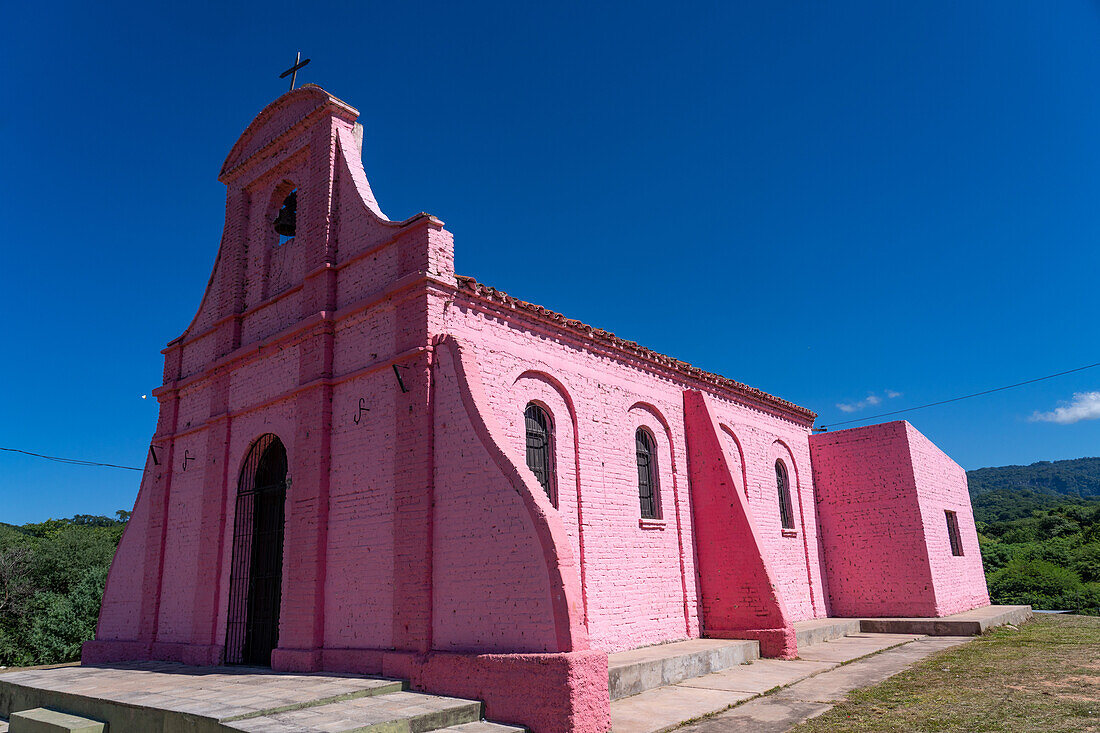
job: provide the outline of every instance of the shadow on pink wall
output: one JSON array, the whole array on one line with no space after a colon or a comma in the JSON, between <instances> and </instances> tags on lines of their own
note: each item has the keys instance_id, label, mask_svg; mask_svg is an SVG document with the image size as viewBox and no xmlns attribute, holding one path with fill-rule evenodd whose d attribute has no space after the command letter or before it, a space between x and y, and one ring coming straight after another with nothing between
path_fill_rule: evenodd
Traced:
<instances>
[{"instance_id":1,"label":"shadow on pink wall","mask_svg":"<svg viewBox=\"0 0 1100 733\"><path fill-rule=\"evenodd\" d=\"M493 419L471 349L452 336L435 339L433 367L436 517L433 554L433 654L408 658L405 669L392 669L416 688L483 700L489 720L524 724L533 731L605 731L610 728L607 654L588 649L577 569L562 522L541 488L528 479L505 450L506 438Z\"/></svg>"},{"instance_id":2,"label":"shadow on pink wall","mask_svg":"<svg viewBox=\"0 0 1100 733\"><path fill-rule=\"evenodd\" d=\"M701 391L684 391L685 422L698 571L702 598L702 631L705 638L758 639L762 656L792 658L797 656L796 634L775 583L744 496L737 488L723 450L716 421Z\"/></svg>"}]
</instances>

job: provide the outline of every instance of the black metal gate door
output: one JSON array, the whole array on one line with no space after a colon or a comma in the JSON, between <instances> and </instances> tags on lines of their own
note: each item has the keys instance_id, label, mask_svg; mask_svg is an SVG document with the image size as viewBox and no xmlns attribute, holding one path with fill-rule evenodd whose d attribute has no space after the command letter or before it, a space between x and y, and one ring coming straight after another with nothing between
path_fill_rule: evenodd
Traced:
<instances>
[{"instance_id":1,"label":"black metal gate door","mask_svg":"<svg viewBox=\"0 0 1100 733\"><path fill-rule=\"evenodd\" d=\"M226 649L226 663L270 666L272 651L278 643L287 465L286 452L281 442L273 435L265 435L253 446L243 469L236 502L235 527Z\"/></svg>"}]
</instances>

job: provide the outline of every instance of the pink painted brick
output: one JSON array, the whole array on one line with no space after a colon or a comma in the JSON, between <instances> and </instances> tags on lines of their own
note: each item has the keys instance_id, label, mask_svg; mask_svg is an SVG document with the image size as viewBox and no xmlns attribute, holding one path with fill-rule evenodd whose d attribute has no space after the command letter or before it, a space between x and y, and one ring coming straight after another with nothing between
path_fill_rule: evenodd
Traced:
<instances>
[{"instance_id":1,"label":"pink painted brick","mask_svg":"<svg viewBox=\"0 0 1100 733\"><path fill-rule=\"evenodd\" d=\"M815 435L809 440L818 492L818 508L832 614L842 616L943 616L989 604L965 472L907 422L899 421ZM951 554L945 511L956 511L964 555L957 557Z\"/></svg>"},{"instance_id":2,"label":"pink painted brick","mask_svg":"<svg viewBox=\"0 0 1100 733\"><path fill-rule=\"evenodd\" d=\"M271 655L275 668L378 673L408 678L417 689L484 698L491 716L543 731L608 729L607 652L710 634L759 638L765 655L796 654L792 622L853 610L942 614L987 603L965 484L957 467L910 427L874 426L867 441L844 441L854 430L810 438L813 412L454 275L454 239L439 220L424 214L396 223L384 217L363 171L356 110L310 85L280 97L257 116L234 146L218 178L227 186L225 229L209 285L191 325L166 347L160 416L134 511L109 575L96 640L85 646L84 662L158 658L213 665L225 659L238 480L249 449L264 433L279 436L289 459L278 648ZM534 401L554 422L556 503L550 501L525 463L524 408ZM634 433L643 426L656 438L659 517L640 519ZM270 225L288 191L298 189L297 236L282 245ZM778 459L789 469L795 528L781 528L774 467ZM957 512L967 556L945 557L944 507ZM885 585L895 562L909 563L896 589ZM845 544L876 550L856 557ZM727 512L721 522L699 512Z\"/></svg>"}]
</instances>

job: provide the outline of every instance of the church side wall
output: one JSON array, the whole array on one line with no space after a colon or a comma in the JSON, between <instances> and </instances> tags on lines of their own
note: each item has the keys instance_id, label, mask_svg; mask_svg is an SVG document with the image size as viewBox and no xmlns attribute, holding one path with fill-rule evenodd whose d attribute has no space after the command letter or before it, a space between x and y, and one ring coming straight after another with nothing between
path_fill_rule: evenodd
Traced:
<instances>
[{"instance_id":1,"label":"church side wall","mask_svg":"<svg viewBox=\"0 0 1100 733\"><path fill-rule=\"evenodd\" d=\"M589 351L566 334L538 323L489 315L479 302L460 295L447 314L443 327L474 346L492 408L519 465L525 466L525 406L533 400L549 411L555 427L555 464L558 510L579 561L591 647L614 651L701 635L684 432L683 382L657 375L622 358ZM751 503L769 539L766 548L794 620L824 615L812 483L806 444L808 429L787 420L725 400L715 400L722 421L730 427L743 447ZM657 439L661 515L658 521L640 520L634 433L642 425ZM797 473L799 497L792 496L800 526L796 537L783 537L779 527L773 458L776 442L793 450L792 482Z\"/></svg>"},{"instance_id":2,"label":"church side wall","mask_svg":"<svg viewBox=\"0 0 1100 733\"><path fill-rule=\"evenodd\" d=\"M548 571L557 558L546 555L523 494L534 496L540 487L514 482L514 466L500 466L491 452L496 446L492 434L472 419L467 407L479 397L459 376L458 350L441 343L435 350L433 405L435 425L432 610L433 620L432 649L446 651L508 652L515 653L570 651L561 649L554 605L555 591Z\"/></svg>"},{"instance_id":3,"label":"church side wall","mask_svg":"<svg viewBox=\"0 0 1100 733\"><path fill-rule=\"evenodd\" d=\"M719 435L729 430L718 425L703 393L696 390L685 390L684 403L692 509L694 513L696 545L695 550L699 572L702 624L709 638L745 638L759 640L761 656L791 658L797 655L796 634L773 570L748 504L733 475L734 470Z\"/></svg>"},{"instance_id":4,"label":"church side wall","mask_svg":"<svg viewBox=\"0 0 1100 733\"><path fill-rule=\"evenodd\" d=\"M990 604L965 471L911 425L905 423L926 546L928 552L935 595L937 617L948 615ZM963 552L961 556L952 555L945 511L955 511Z\"/></svg>"},{"instance_id":5,"label":"church side wall","mask_svg":"<svg viewBox=\"0 0 1100 733\"><path fill-rule=\"evenodd\" d=\"M491 406L519 466L525 467L525 406L533 400L547 408L555 429L555 463L557 504L575 557L581 558L583 594L591 646L610 651L698 636L697 604L688 507L683 498L677 503L672 481L683 482L686 474L681 420L676 419L681 392L671 383L653 389L634 369L616 373L607 360L585 354L581 349L542 337L519 326L482 318L477 312L467 311L469 322L448 322L448 329L474 345ZM661 520L640 526L635 450L634 421L647 426L658 441ZM671 442L654 412L675 428ZM674 465L669 452L669 444L682 447ZM576 426L566 404L567 396L576 406ZM650 409L630 411L637 402L646 402Z\"/></svg>"},{"instance_id":6,"label":"church side wall","mask_svg":"<svg viewBox=\"0 0 1100 733\"><path fill-rule=\"evenodd\" d=\"M813 435L810 442L830 595L830 616L936 616L934 587L909 448L906 423L901 421Z\"/></svg>"},{"instance_id":7,"label":"church side wall","mask_svg":"<svg viewBox=\"0 0 1100 733\"><path fill-rule=\"evenodd\" d=\"M827 616L823 585L823 563L821 557L815 495L806 430L792 430L790 425L762 412L712 396L711 400L722 434L723 446L735 480L748 501L749 511L790 617L795 621ZM795 527L793 531L782 528L775 469L776 460L782 460L788 472Z\"/></svg>"}]
</instances>

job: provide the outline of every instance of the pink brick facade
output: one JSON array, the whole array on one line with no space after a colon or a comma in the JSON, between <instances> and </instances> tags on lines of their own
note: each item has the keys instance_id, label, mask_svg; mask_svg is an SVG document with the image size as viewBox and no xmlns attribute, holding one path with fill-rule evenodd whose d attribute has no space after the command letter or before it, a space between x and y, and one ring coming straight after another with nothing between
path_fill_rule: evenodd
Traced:
<instances>
[{"instance_id":1,"label":"pink brick facade","mask_svg":"<svg viewBox=\"0 0 1100 733\"><path fill-rule=\"evenodd\" d=\"M533 401L546 407L555 424L558 510L575 557L581 558L581 583L587 629L593 646L612 652L700 635L699 597L684 415L684 388L715 387L660 364L643 361L609 338L602 346L543 309L526 308L510 297L460 277L460 291L445 315L444 328L475 347L494 413L516 455L524 455L523 407ZM722 441L737 468L737 483L762 528L761 544L775 564L775 584L791 607L790 621L825 616L813 497L806 480L809 476L808 433L812 417L776 400L774 405L722 390L709 396L719 421ZM657 440L660 520L640 520L633 432L640 426L646 426ZM799 478L796 533L782 533L775 496L773 461L782 454ZM802 447L790 453L787 444Z\"/></svg>"},{"instance_id":2,"label":"pink brick facade","mask_svg":"<svg viewBox=\"0 0 1100 733\"><path fill-rule=\"evenodd\" d=\"M838 616L943 616L990 604L964 471L908 423L900 421L811 436L810 443L827 574L831 614ZM957 515L962 555L952 555L946 517L948 510Z\"/></svg>"},{"instance_id":3,"label":"pink brick facade","mask_svg":"<svg viewBox=\"0 0 1100 733\"><path fill-rule=\"evenodd\" d=\"M857 480L841 433L811 437L813 412L454 275L452 236L428 214L393 223L381 213L362 168L357 111L314 86L286 94L260 113L231 151L219 178L227 187L226 229L207 291L192 325L166 348L160 417L133 516L110 572L96 639L85 646L85 663L152 658L213 665L225 662L238 486L248 451L262 435L277 435L288 457L277 643L270 661L275 668L398 675L419 689L483 699L488 717L545 731L608 729L607 653L644 645L708 635L760 639L765 655L794 656L793 622L837 613L850 592L842 569L852 564L834 533L851 532L844 501L885 501L905 533L867 528L865 537L903 555L916 546L928 547L925 575L912 571L918 607L931 616L987 603L984 581L951 555L935 512L956 511L970 562L978 553L962 471L908 426L904 451L893 440L872 447ZM553 502L525 461L525 407L533 403L545 410L553 427ZM640 516L635 431L642 427L654 438L657 517ZM270 225L290 190L298 190L295 237L282 244ZM793 526L782 528L774 467L781 460L789 477ZM880 470L895 492L877 499L865 490ZM908 601L885 594L874 609L891 614ZM860 568L852 582L877 581L879 568Z\"/></svg>"}]
</instances>

